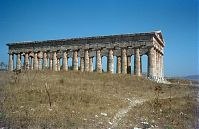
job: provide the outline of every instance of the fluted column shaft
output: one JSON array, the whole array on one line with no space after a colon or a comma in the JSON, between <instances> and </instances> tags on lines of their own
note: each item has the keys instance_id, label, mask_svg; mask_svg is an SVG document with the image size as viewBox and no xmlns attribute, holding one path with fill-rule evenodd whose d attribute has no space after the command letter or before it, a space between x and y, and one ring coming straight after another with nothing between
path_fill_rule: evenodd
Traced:
<instances>
[{"instance_id":1,"label":"fluted column shaft","mask_svg":"<svg viewBox=\"0 0 199 129\"><path fill-rule=\"evenodd\" d=\"M163 69L163 54L160 54L160 75L159 76L163 79L164 78Z\"/></svg>"},{"instance_id":2,"label":"fluted column shaft","mask_svg":"<svg viewBox=\"0 0 199 129\"><path fill-rule=\"evenodd\" d=\"M131 56L128 56L127 59L127 73L130 74L131 74Z\"/></svg>"},{"instance_id":3,"label":"fluted column shaft","mask_svg":"<svg viewBox=\"0 0 199 129\"><path fill-rule=\"evenodd\" d=\"M138 76L141 76L140 69L140 49L138 48L137 47L134 51L135 55L134 60L134 74Z\"/></svg>"},{"instance_id":4,"label":"fluted column shaft","mask_svg":"<svg viewBox=\"0 0 199 129\"><path fill-rule=\"evenodd\" d=\"M122 58L122 73L126 74L127 72L127 57L126 48L122 48L121 52Z\"/></svg>"},{"instance_id":5,"label":"fluted column shaft","mask_svg":"<svg viewBox=\"0 0 199 129\"><path fill-rule=\"evenodd\" d=\"M63 69L64 71L68 71L68 55L67 51L64 51L63 53L63 57L62 62L63 60L62 66L63 64Z\"/></svg>"},{"instance_id":6,"label":"fluted column shaft","mask_svg":"<svg viewBox=\"0 0 199 129\"><path fill-rule=\"evenodd\" d=\"M56 71L57 71L57 54L55 50L53 53L53 70Z\"/></svg>"},{"instance_id":7,"label":"fluted column shaft","mask_svg":"<svg viewBox=\"0 0 199 129\"><path fill-rule=\"evenodd\" d=\"M140 54L140 73L142 76L142 56Z\"/></svg>"},{"instance_id":8,"label":"fluted column shaft","mask_svg":"<svg viewBox=\"0 0 199 129\"><path fill-rule=\"evenodd\" d=\"M33 70L34 68L34 57L30 57L31 62L30 69Z\"/></svg>"},{"instance_id":9,"label":"fluted column shaft","mask_svg":"<svg viewBox=\"0 0 199 129\"><path fill-rule=\"evenodd\" d=\"M116 72L119 73L121 73L121 57L119 56L117 56L117 68Z\"/></svg>"},{"instance_id":10,"label":"fluted column shaft","mask_svg":"<svg viewBox=\"0 0 199 129\"><path fill-rule=\"evenodd\" d=\"M38 59L37 52L35 52L34 55L34 70L38 70Z\"/></svg>"},{"instance_id":11,"label":"fluted column shaft","mask_svg":"<svg viewBox=\"0 0 199 129\"><path fill-rule=\"evenodd\" d=\"M57 58L57 71L60 71L60 58Z\"/></svg>"},{"instance_id":12,"label":"fluted column shaft","mask_svg":"<svg viewBox=\"0 0 199 129\"><path fill-rule=\"evenodd\" d=\"M89 72L93 72L93 57L89 57Z\"/></svg>"},{"instance_id":13,"label":"fluted column shaft","mask_svg":"<svg viewBox=\"0 0 199 129\"><path fill-rule=\"evenodd\" d=\"M25 53L25 60L24 58L25 62L24 60L24 66L25 70L29 70L29 57L28 53Z\"/></svg>"},{"instance_id":14,"label":"fluted column shaft","mask_svg":"<svg viewBox=\"0 0 199 129\"><path fill-rule=\"evenodd\" d=\"M159 71L160 73L159 68L159 64L160 66L159 59L159 53L160 52L156 51L156 76L159 77Z\"/></svg>"},{"instance_id":15,"label":"fluted column shaft","mask_svg":"<svg viewBox=\"0 0 199 129\"><path fill-rule=\"evenodd\" d=\"M13 54L9 53L9 62L8 65L9 63L8 68L9 71L13 71L13 58L14 60Z\"/></svg>"},{"instance_id":16,"label":"fluted column shaft","mask_svg":"<svg viewBox=\"0 0 199 129\"><path fill-rule=\"evenodd\" d=\"M21 54L19 52L17 55L17 61L16 68L17 70L21 69Z\"/></svg>"},{"instance_id":17,"label":"fluted column shaft","mask_svg":"<svg viewBox=\"0 0 199 129\"><path fill-rule=\"evenodd\" d=\"M41 70L42 70L42 58L38 58L38 69Z\"/></svg>"},{"instance_id":18,"label":"fluted column shaft","mask_svg":"<svg viewBox=\"0 0 199 129\"><path fill-rule=\"evenodd\" d=\"M106 70L110 73L114 73L114 63L113 50L111 49L109 49L108 54L108 70Z\"/></svg>"},{"instance_id":19,"label":"fluted column shaft","mask_svg":"<svg viewBox=\"0 0 199 129\"><path fill-rule=\"evenodd\" d=\"M47 54L46 52L43 52L43 69L47 69L48 65Z\"/></svg>"},{"instance_id":20,"label":"fluted column shaft","mask_svg":"<svg viewBox=\"0 0 199 129\"><path fill-rule=\"evenodd\" d=\"M164 78L164 55L162 53L161 58L161 76L163 80Z\"/></svg>"},{"instance_id":21,"label":"fluted column shaft","mask_svg":"<svg viewBox=\"0 0 199 129\"><path fill-rule=\"evenodd\" d=\"M54 59L50 58L49 63L49 69L52 70L53 70L53 60Z\"/></svg>"},{"instance_id":22,"label":"fluted column shaft","mask_svg":"<svg viewBox=\"0 0 199 129\"><path fill-rule=\"evenodd\" d=\"M156 71L155 70L156 56L154 47L150 47L152 48L149 48L148 55L148 77L150 77L154 78L155 76Z\"/></svg>"},{"instance_id":23,"label":"fluted column shaft","mask_svg":"<svg viewBox=\"0 0 199 129\"><path fill-rule=\"evenodd\" d=\"M96 62L97 66L96 64L97 67L96 68L98 73L102 73L102 62L101 58L102 60L101 55L101 50L97 50L96 55Z\"/></svg>"},{"instance_id":24,"label":"fluted column shaft","mask_svg":"<svg viewBox=\"0 0 199 129\"><path fill-rule=\"evenodd\" d=\"M72 62L73 66L73 70L75 71L78 71L78 55L77 50L74 50L73 55L73 64Z\"/></svg>"},{"instance_id":25,"label":"fluted column shaft","mask_svg":"<svg viewBox=\"0 0 199 129\"><path fill-rule=\"evenodd\" d=\"M80 60L80 69L82 73L84 70L84 57L81 57Z\"/></svg>"},{"instance_id":26,"label":"fluted column shaft","mask_svg":"<svg viewBox=\"0 0 199 129\"><path fill-rule=\"evenodd\" d=\"M89 54L88 50L85 50L84 53L84 59L85 57L84 64L85 62L84 68L87 73L89 70Z\"/></svg>"}]
</instances>

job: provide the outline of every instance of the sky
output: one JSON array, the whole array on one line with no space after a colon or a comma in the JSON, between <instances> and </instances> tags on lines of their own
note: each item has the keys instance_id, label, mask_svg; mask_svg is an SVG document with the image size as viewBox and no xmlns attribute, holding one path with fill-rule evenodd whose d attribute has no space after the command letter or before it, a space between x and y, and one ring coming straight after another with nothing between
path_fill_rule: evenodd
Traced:
<instances>
[{"instance_id":1,"label":"sky","mask_svg":"<svg viewBox=\"0 0 199 129\"><path fill-rule=\"evenodd\" d=\"M8 48L6 44L11 42L30 41L41 40L58 39L82 37L93 36L119 34L146 32L150 32L158 30L162 31L165 42L164 69L165 76L182 76L199 74L199 32L198 34L199 26L198 27L199 19L199 0L0 0L0 61L8 63ZM146 64L147 60L144 56L143 68L146 72Z\"/></svg>"}]
</instances>

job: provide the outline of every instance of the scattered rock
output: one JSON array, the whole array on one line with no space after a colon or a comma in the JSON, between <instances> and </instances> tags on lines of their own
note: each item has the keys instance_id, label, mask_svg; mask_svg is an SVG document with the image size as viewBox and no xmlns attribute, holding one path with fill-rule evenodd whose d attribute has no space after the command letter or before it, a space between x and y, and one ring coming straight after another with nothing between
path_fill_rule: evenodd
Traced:
<instances>
[{"instance_id":1,"label":"scattered rock","mask_svg":"<svg viewBox=\"0 0 199 129\"><path fill-rule=\"evenodd\" d=\"M101 113L102 116L107 116L107 113Z\"/></svg>"},{"instance_id":2,"label":"scattered rock","mask_svg":"<svg viewBox=\"0 0 199 129\"><path fill-rule=\"evenodd\" d=\"M111 122L107 122L111 125L114 123Z\"/></svg>"},{"instance_id":3,"label":"scattered rock","mask_svg":"<svg viewBox=\"0 0 199 129\"><path fill-rule=\"evenodd\" d=\"M49 111L52 111L52 108L48 108Z\"/></svg>"},{"instance_id":4,"label":"scattered rock","mask_svg":"<svg viewBox=\"0 0 199 129\"><path fill-rule=\"evenodd\" d=\"M147 122L143 121L145 122L141 122L142 126L142 128L146 129L151 127L151 125Z\"/></svg>"}]
</instances>

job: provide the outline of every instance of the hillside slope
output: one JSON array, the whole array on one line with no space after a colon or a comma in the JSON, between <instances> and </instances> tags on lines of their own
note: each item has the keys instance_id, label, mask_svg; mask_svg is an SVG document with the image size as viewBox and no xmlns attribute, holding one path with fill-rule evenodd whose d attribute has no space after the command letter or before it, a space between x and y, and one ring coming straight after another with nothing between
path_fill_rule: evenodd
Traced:
<instances>
[{"instance_id":1,"label":"hillside slope","mask_svg":"<svg viewBox=\"0 0 199 129\"><path fill-rule=\"evenodd\" d=\"M25 72L17 75L13 74L7 74L1 77L6 83L1 88L1 107L0 111L1 127L24 128L86 128L132 128L136 127L167 128L194 128L196 125L196 103L194 90L191 86L169 85L157 84L146 79L129 75L115 74L107 74L72 72L58 72L46 71L38 72L33 71L31 72Z\"/></svg>"}]
</instances>

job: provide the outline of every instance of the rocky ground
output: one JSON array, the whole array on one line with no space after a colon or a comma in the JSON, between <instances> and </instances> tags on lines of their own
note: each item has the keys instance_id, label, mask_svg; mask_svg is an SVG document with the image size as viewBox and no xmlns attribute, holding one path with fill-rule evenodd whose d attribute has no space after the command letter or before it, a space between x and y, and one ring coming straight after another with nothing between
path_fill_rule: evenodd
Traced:
<instances>
[{"instance_id":1,"label":"rocky ground","mask_svg":"<svg viewBox=\"0 0 199 129\"><path fill-rule=\"evenodd\" d=\"M187 83L176 83L178 80L171 82L174 84L158 84L143 78L127 75L98 74L96 73L66 72L57 72L47 71L37 72L23 72L17 75L15 74L0 73L0 98L1 102L0 113L0 127L15 128L83 128L87 129L100 128L105 128L120 129L127 128L131 129L152 128L156 129L167 128L172 129L176 128L181 129L189 129L198 127L198 94L198 89L197 85L191 86Z\"/></svg>"}]
</instances>

